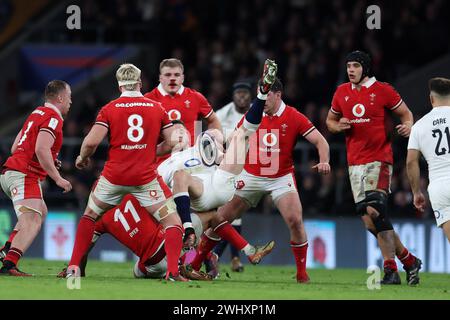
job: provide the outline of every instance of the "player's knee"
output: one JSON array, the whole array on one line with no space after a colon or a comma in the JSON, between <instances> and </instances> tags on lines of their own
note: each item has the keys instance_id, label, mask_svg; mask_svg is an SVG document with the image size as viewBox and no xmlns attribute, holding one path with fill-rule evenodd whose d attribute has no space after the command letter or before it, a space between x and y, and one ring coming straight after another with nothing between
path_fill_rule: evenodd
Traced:
<instances>
[{"instance_id":1,"label":"player's knee","mask_svg":"<svg viewBox=\"0 0 450 320\"><path fill-rule=\"evenodd\" d=\"M173 178L176 182L185 184L188 180L189 179L189 175L186 171L182 170L178 170L174 172Z\"/></svg>"},{"instance_id":2,"label":"player's knee","mask_svg":"<svg viewBox=\"0 0 450 320\"><path fill-rule=\"evenodd\" d=\"M286 218L286 220L285 220L287 225L290 230L299 230L302 226L303 223L301 218L298 216L294 216L294 215Z\"/></svg>"},{"instance_id":3,"label":"player's knee","mask_svg":"<svg viewBox=\"0 0 450 320\"><path fill-rule=\"evenodd\" d=\"M17 215L20 219L22 224L23 223L41 223L42 221L42 215L41 211L38 210L24 205L18 205L14 207Z\"/></svg>"}]
</instances>

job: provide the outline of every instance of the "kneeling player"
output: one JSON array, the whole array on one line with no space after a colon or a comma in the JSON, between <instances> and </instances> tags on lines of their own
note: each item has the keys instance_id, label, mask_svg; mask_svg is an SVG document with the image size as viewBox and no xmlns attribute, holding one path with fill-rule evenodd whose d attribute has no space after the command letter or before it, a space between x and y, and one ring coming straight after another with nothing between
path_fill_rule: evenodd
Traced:
<instances>
[{"instance_id":1,"label":"kneeling player","mask_svg":"<svg viewBox=\"0 0 450 320\"><path fill-rule=\"evenodd\" d=\"M106 212L101 219L96 222L94 234L91 245L88 252L84 255L80 264L80 271L79 275L84 276L88 255L101 235L106 234L110 234L122 244L132 251L139 259L134 266L133 273L136 278L156 278L161 279L165 277L167 270L167 266L166 255L164 247L165 243L164 229L154 218L150 217L146 209L141 206L136 198L131 195L125 196L120 204ZM200 216L193 214L192 217L194 229L200 236L204 228L208 228L213 213L205 213ZM183 277L194 280L213 280L209 276L204 273L188 269L183 267L179 269ZM67 271L65 267L64 270L58 274L58 278L67 276ZM76 269L68 272L77 275Z\"/></svg>"}]
</instances>

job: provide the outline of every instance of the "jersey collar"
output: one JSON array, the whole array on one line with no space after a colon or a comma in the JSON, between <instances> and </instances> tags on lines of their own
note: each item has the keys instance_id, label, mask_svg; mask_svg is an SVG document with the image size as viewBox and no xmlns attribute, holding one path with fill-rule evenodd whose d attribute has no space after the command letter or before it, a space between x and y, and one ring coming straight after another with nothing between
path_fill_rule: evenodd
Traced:
<instances>
[{"instance_id":1,"label":"jersey collar","mask_svg":"<svg viewBox=\"0 0 450 320\"><path fill-rule=\"evenodd\" d=\"M170 94L164 90L162 84L160 83L157 88L157 89L160 93L161 95L166 96ZM182 84L181 86L177 92L175 93L181 95L182 95L184 91L185 88Z\"/></svg>"},{"instance_id":2,"label":"jersey collar","mask_svg":"<svg viewBox=\"0 0 450 320\"><path fill-rule=\"evenodd\" d=\"M53 110L62 118L63 118L61 112L56 106L49 102L45 102L44 105L44 106L49 108Z\"/></svg>"},{"instance_id":3,"label":"jersey collar","mask_svg":"<svg viewBox=\"0 0 450 320\"><path fill-rule=\"evenodd\" d=\"M281 116L286 108L286 103L285 105L284 101L281 101L281 102L280 106L278 110L273 116L276 116L281 117ZM267 115L264 111L263 116L268 116L268 113Z\"/></svg>"},{"instance_id":4,"label":"jersey collar","mask_svg":"<svg viewBox=\"0 0 450 320\"><path fill-rule=\"evenodd\" d=\"M365 88L369 88L376 82L376 78L374 77L370 77L372 78L369 78L367 82L366 82L361 86L367 87ZM356 87L352 82L352 90L356 88Z\"/></svg>"},{"instance_id":5,"label":"jersey collar","mask_svg":"<svg viewBox=\"0 0 450 320\"><path fill-rule=\"evenodd\" d=\"M122 92L122 93L120 97L143 97L142 93L139 91L126 91Z\"/></svg>"}]
</instances>

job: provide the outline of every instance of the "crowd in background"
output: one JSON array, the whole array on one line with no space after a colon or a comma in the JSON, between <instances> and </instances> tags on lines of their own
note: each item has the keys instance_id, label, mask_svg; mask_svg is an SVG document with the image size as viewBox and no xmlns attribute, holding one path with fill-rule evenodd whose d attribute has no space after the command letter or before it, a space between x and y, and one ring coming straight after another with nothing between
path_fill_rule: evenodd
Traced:
<instances>
[{"instance_id":1,"label":"crowd in background","mask_svg":"<svg viewBox=\"0 0 450 320\"><path fill-rule=\"evenodd\" d=\"M308 117L332 145L344 145L343 135L331 135L326 128L325 121L333 94L338 84L346 81L344 57L347 53L357 48L367 50L372 56L374 73L379 80L393 83L401 77L448 52L450 48L450 4L446 0L379 1L382 21L380 30L369 30L366 26L366 9L371 3L365 0L353 1L264 0L234 1L225 0L207 1L170 0L164 1L131 0L96 1L82 0L81 4L83 29L76 32L65 30L36 35L35 41L82 43L114 43L158 46L159 59L174 57L183 60L185 68L185 85L196 89L205 95L215 110L231 101L231 85L238 79L248 79L254 83L264 60L268 57L276 59L279 67L279 76L284 84L284 101L298 109ZM297 181L305 212L310 217L316 215L350 215L355 212L345 162L337 161L338 154L332 155L333 175L321 177L309 171L310 163L300 163L300 157L296 157ZM107 149L96 155L97 160L90 171L82 172L74 170L73 162L79 151L79 145L63 147L60 158L63 162L63 170L73 183L73 195L65 195L67 206L84 207L90 187L102 168ZM399 217L419 217L413 207L405 170L406 140L395 134L392 123L395 162L390 205L392 215ZM80 107L69 115L64 128L65 139L85 137L100 106L119 94L115 87L109 93L86 90L80 98L84 100ZM157 66L148 64L148 59L141 58L137 63L143 70L143 91L147 92L158 84ZM46 195L60 192L50 181ZM0 159L3 163L8 150L2 145L0 152ZM270 204L264 203L257 210L271 212ZM417 49L419 43L427 43L426 51ZM428 210L423 217L431 215ZM49 206L55 205L48 199Z\"/></svg>"}]
</instances>

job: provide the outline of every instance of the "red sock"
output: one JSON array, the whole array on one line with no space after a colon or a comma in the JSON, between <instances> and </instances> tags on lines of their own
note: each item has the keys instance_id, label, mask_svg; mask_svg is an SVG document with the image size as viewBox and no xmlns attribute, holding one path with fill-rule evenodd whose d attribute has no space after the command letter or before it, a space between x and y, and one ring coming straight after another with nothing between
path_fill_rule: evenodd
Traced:
<instances>
[{"instance_id":1,"label":"red sock","mask_svg":"<svg viewBox=\"0 0 450 320\"><path fill-rule=\"evenodd\" d=\"M409 252L407 248L405 248L400 255L397 256L397 257L402 263L406 268L410 268L414 263L416 259L416 258L414 255Z\"/></svg>"},{"instance_id":2,"label":"red sock","mask_svg":"<svg viewBox=\"0 0 450 320\"><path fill-rule=\"evenodd\" d=\"M236 230L237 229L233 228L231 224L225 221L215 228L214 231L216 233L223 239L227 241L238 250L242 250L248 243Z\"/></svg>"},{"instance_id":3,"label":"red sock","mask_svg":"<svg viewBox=\"0 0 450 320\"><path fill-rule=\"evenodd\" d=\"M167 263L167 272L173 275L178 275L179 270L178 266L178 262L183 245L183 238L182 240L183 234L182 227L174 225L166 228L165 231L165 243L164 248L166 253Z\"/></svg>"},{"instance_id":4,"label":"red sock","mask_svg":"<svg viewBox=\"0 0 450 320\"><path fill-rule=\"evenodd\" d=\"M77 229L75 241L71 259L69 265L70 266L79 266L82 258L90 247L94 233L95 227L95 220L89 216L83 215L80 219Z\"/></svg>"},{"instance_id":5,"label":"red sock","mask_svg":"<svg viewBox=\"0 0 450 320\"><path fill-rule=\"evenodd\" d=\"M384 269L390 269L391 271L396 272L398 271L396 263L394 259L389 259L384 261Z\"/></svg>"},{"instance_id":6,"label":"red sock","mask_svg":"<svg viewBox=\"0 0 450 320\"><path fill-rule=\"evenodd\" d=\"M4 260L4 265L6 261L8 261L14 264L15 267L22 256L23 254L23 252L21 250L14 247L11 247L8 252Z\"/></svg>"},{"instance_id":7,"label":"red sock","mask_svg":"<svg viewBox=\"0 0 450 320\"><path fill-rule=\"evenodd\" d=\"M7 242L12 243L12 242L18 231L19 230L13 230L9 237L9 240L8 238Z\"/></svg>"},{"instance_id":8,"label":"red sock","mask_svg":"<svg viewBox=\"0 0 450 320\"><path fill-rule=\"evenodd\" d=\"M203 234L199 243L196 250L196 255L194 259L191 263L191 265L196 271L200 270L202 264L208 254L220 241L214 240L208 237L204 234Z\"/></svg>"},{"instance_id":9,"label":"red sock","mask_svg":"<svg viewBox=\"0 0 450 320\"><path fill-rule=\"evenodd\" d=\"M294 255L297 269L297 279L302 278L302 279L307 277L306 266L307 251L308 247L308 243L307 241L303 243L298 243L291 241L290 244L292 251Z\"/></svg>"}]
</instances>

